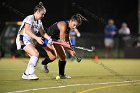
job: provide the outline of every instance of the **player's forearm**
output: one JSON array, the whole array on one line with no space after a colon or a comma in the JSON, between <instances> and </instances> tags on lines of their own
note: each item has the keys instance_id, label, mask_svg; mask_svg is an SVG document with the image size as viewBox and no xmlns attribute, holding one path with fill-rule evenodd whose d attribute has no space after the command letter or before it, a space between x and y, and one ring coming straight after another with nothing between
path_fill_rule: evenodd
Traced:
<instances>
[{"instance_id":1,"label":"player's forearm","mask_svg":"<svg viewBox=\"0 0 140 93\"><path fill-rule=\"evenodd\" d=\"M41 29L39 31L42 36L44 37L45 33L45 31Z\"/></svg>"},{"instance_id":2,"label":"player's forearm","mask_svg":"<svg viewBox=\"0 0 140 93\"><path fill-rule=\"evenodd\" d=\"M60 34L60 41L65 41L65 34Z\"/></svg>"},{"instance_id":3,"label":"player's forearm","mask_svg":"<svg viewBox=\"0 0 140 93\"><path fill-rule=\"evenodd\" d=\"M79 33L77 33L77 37L80 37L82 35Z\"/></svg>"},{"instance_id":4,"label":"player's forearm","mask_svg":"<svg viewBox=\"0 0 140 93\"><path fill-rule=\"evenodd\" d=\"M25 30L25 33L31 37L31 38L36 39L37 39L37 36L34 34L33 34L31 30Z\"/></svg>"},{"instance_id":5,"label":"player's forearm","mask_svg":"<svg viewBox=\"0 0 140 93\"><path fill-rule=\"evenodd\" d=\"M68 34L67 33L65 41L68 42L71 40L68 38L70 38Z\"/></svg>"},{"instance_id":6,"label":"player's forearm","mask_svg":"<svg viewBox=\"0 0 140 93\"><path fill-rule=\"evenodd\" d=\"M45 38L49 40L50 38L50 37L45 31L42 27L40 30L39 30L41 35Z\"/></svg>"},{"instance_id":7,"label":"player's forearm","mask_svg":"<svg viewBox=\"0 0 140 93\"><path fill-rule=\"evenodd\" d=\"M44 33L44 37L49 40L51 37L46 33Z\"/></svg>"},{"instance_id":8,"label":"player's forearm","mask_svg":"<svg viewBox=\"0 0 140 93\"><path fill-rule=\"evenodd\" d=\"M73 30L76 32L77 37L80 37L81 35L79 31L78 30L78 29Z\"/></svg>"}]
</instances>

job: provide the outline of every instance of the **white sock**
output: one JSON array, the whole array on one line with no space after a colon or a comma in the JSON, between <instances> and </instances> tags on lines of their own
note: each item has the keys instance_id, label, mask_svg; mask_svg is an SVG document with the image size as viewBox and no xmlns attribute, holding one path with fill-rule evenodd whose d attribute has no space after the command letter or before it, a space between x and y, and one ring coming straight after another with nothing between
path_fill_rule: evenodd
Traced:
<instances>
[{"instance_id":1,"label":"white sock","mask_svg":"<svg viewBox=\"0 0 140 93\"><path fill-rule=\"evenodd\" d=\"M35 56L31 56L29 62L25 71L25 74L29 75L30 74L34 74L36 65L37 65L38 59L39 58Z\"/></svg>"}]
</instances>

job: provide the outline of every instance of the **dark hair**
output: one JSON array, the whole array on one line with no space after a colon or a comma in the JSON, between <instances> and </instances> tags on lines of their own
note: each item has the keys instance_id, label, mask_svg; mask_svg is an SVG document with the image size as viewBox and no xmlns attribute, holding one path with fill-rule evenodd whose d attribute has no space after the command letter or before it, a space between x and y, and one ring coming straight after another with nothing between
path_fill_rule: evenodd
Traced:
<instances>
[{"instance_id":1,"label":"dark hair","mask_svg":"<svg viewBox=\"0 0 140 93\"><path fill-rule=\"evenodd\" d=\"M42 2L39 2L39 4L35 6L34 11L35 13L38 9L39 11L44 10L46 13L46 11L45 7L44 7Z\"/></svg>"},{"instance_id":2,"label":"dark hair","mask_svg":"<svg viewBox=\"0 0 140 93\"><path fill-rule=\"evenodd\" d=\"M75 21L76 20L80 26L82 23L82 21L89 21L87 19L80 14L75 14L77 15L74 15L69 19Z\"/></svg>"}]
</instances>

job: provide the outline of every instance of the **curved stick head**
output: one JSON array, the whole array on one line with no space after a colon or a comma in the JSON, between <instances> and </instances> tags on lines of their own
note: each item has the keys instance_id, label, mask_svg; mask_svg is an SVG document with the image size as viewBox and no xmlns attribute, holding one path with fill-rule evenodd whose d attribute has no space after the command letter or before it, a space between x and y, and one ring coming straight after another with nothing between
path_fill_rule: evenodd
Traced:
<instances>
[{"instance_id":1,"label":"curved stick head","mask_svg":"<svg viewBox=\"0 0 140 93\"><path fill-rule=\"evenodd\" d=\"M91 50L94 51L95 51L96 48L93 46L91 46Z\"/></svg>"},{"instance_id":2,"label":"curved stick head","mask_svg":"<svg viewBox=\"0 0 140 93\"><path fill-rule=\"evenodd\" d=\"M81 62L82 59L81 58L77 58L77 62Z\"/></svg>"}]
</instances>

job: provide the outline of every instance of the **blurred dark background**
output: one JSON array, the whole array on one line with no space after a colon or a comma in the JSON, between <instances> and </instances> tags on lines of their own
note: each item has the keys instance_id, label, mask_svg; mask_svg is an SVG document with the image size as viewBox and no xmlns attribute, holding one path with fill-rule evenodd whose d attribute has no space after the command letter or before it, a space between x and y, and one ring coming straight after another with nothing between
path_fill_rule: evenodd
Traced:
<instances>
[{"instance_id":1,"label":"blurred dark background","mask_svg":"<svg viewBox=\"0 0 140 93\"><path fill-rule=\"evenodd\" d=\"M67 20L74 14L79 13L81 14L88 19L88 22L83 22L83 24L78 28L82 35L80 39L79 38L77 44L83 46L88 47L93 45L99 48L104 48L104 42L103 44L104 36L104 27L107 22L107 20L111 18L114 19L116 25L118 29L121 27L121 22L126 22L131 31L132 36L133 35L138 35L138 0L2 0L0 2L0 33L2 33L2 30L5 25L5 22L21 21L23 20L25 16L32 14L33 14L33 10L36 5L41 1L44 5L46 8L47 12L45 16L42 20L44 27L47 28L54 23L61 20ZM117 55L120 56L120 52L118 48L119 47L118 45L116 49L117 51Z\"/></svg>"},{"instance_id":2,"label":"blurred dark background","mask_svg":"<svg viewBox=\"0 0 140 93\"><path fill-rule=\"evenodd\" d=\"M103 33L103 28L104 24L95 19L81 11L77 8L72 6L72 3L75 3L88 10L93 13L100 18L103 18L105 21L109 19L109 18L113 18L115 21L115 23L118 27L119 28L122 22L127 22L129 27L131 28L131 32L135 35L138 31L138 0L96 0L1 0L0 3L0 23L2 23L6 21L16 21L23 20L23 17L19 14L15 13L14 10L7 8L4 5L5 3L17 10L23 13L25 16L28 15L32 14L33 12L34 7L38 4L38 2L42 1L47 10L46 16L45 17L42 21L44 22L44 26L48 27L49 26L53 23L60 20L65 20L69 18L72 15L76 13L80 13L86 17L89 21L81 26L80 28L81 30L79 31L84 31L94 33Z\"/></svg>"}]
</instances>

